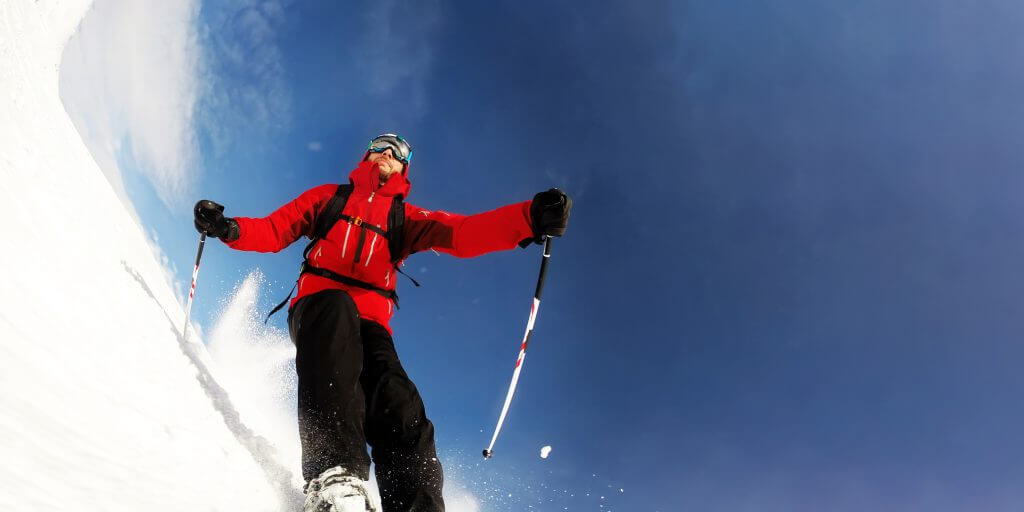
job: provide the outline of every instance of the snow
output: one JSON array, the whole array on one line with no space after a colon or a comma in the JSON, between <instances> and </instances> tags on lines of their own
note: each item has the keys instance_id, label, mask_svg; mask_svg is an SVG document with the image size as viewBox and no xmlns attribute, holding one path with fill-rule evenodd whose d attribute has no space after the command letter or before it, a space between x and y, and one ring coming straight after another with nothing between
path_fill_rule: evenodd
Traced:
<instances>
[{"instance_id":1,"label":"snow","mask_svg":"<svg viewBox=\"0 0 1024 512\"><path fill-rule=\"evenodd\" d=\"M114 193L67 116L58 93L58 69L62 48L91 3L84 0L45 1L5 0L0 9L0 214L4 219L4 250L0 251L4 296L0 308L0 454L0 510L204 510L278 511L293 506L300 498L290 466L276 460L273 446L244 423L220 381L209 354L196 336L186 342L179 333L185 316L141 230Z\"/></svg>"}]
</instances>

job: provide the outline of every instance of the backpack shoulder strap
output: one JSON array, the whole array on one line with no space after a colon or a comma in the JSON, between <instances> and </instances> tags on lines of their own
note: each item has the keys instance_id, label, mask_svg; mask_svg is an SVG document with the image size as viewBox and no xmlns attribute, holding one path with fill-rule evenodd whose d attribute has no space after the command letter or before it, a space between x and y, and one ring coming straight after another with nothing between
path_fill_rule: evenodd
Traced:
<instances>
[{"instance_id":1,"label":"backpack shoulder strap","mask_svg":"<svg viewBox=\"0 0 1024 512\"><path fill-rule=\"evenodd\" d=\"M400 195L393 198L388 219L388 238L389 252L393 263L397 264L399 260L403 246L403 241L405 214L404 200Z\"/></svg>"},{"instance_id":2,"label":"backpack shoulder strap","mask_svg":"<svg viewBox=\"0 0 1024 512\"><path fill-rule=\"evenodd\" d=\"M402 196L396 196L393 200L389 214L388 225L389 238L388 236L389 251L392 256L392 262L395 266L396 271L408 277L413 282L415 286L419 287L420 283L403 271L399 265L404 239L404 232L405 210Z\"/></svg>"},{"instance_id":3,"label":"backpack shoulder strap","mask_svg":"<svg viewBox=\"0 0 1024 512\"><path fill-rule=\"evenodd\" d=\"M314 230L311 238L315 239L320 238L324 238L336 222L340 219L347 200L352 191L353 185L346 183L338 186L334 194L325 207L323 211L318 214L314 226Z\"/></svg>"},{"instance_id":4,"label":"backpack shoulder strap","mask_svg":"<svg viewBox=\"0 0 1024 512\"><path fill-rule=\"evenodd\" d=\"M335 192L322 211L318 213L314 222L314 227L310 237L311 242L308 244L303 253L303 261L307 258L309 252L318 240L324 238L338 220L342 217L342 213L353 188L351 184L342 184L337 187Z\"/></svg>"}]
</instances>

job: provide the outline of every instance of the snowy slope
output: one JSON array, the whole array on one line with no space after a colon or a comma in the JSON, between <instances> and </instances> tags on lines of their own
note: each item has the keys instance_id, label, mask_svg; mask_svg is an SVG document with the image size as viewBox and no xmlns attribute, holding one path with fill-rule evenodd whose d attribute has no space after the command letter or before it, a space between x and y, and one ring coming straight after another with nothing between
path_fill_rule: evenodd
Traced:
<instances>
[{"instance_id":1,"label":"snowy slope","mask_svg":"<svg viewBox=\"0 0 1024 512\"><path fill-rule=\"evenodd\" d=\"M293 475L277 461L269 444L242 423L201 343L181 338L183 313L139 229L113 192L72 125L59 98L57 68L63 46L90 5L88 0L4 0L0 5L0 215L2 227L0 331L0 510L145 510L158 511L281 510L299 498Z\"/></svg>"}]
</instances>

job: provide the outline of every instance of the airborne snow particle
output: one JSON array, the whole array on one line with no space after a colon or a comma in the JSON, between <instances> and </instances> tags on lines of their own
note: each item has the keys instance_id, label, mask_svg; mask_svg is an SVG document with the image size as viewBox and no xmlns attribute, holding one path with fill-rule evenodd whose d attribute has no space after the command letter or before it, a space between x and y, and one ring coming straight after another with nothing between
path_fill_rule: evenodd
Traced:
<instances>
[{"instance_id":1,"label":"airborne snow particle","mask_svg":"<svg viewBox=\"0 0 1024 512\"><path fill-rule=\"evenodd\" d=\"M552 447L548 445L543 447L542 447L540 451L540 457L544 459L546 459L550 453L552 449Z\"/></svg>"}]
</instances>

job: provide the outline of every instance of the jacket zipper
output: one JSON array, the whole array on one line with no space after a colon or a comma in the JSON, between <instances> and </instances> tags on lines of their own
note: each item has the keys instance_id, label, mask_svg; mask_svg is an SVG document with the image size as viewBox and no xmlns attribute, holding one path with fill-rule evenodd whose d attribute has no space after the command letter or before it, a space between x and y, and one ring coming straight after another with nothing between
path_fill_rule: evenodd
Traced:
<instances>
[{"instance_id":1,"label":"jacket zipper","mask_svg":"<svg viewBox=\"0 0 1024 512\"><path fill-rule=\"evenodd\" d=\"M360 235L356 250L354 261L354 265L358 264L360 259L366 236L366 229L360 225ZM372 257L373 251L373 244L376 240L377 236L375 232L373 242L371 242L371 248L365 266L368 266L370 258ZM375 190L369 196L368 203L372 203L375 195Z\"/></svg>"}]
</instances>

